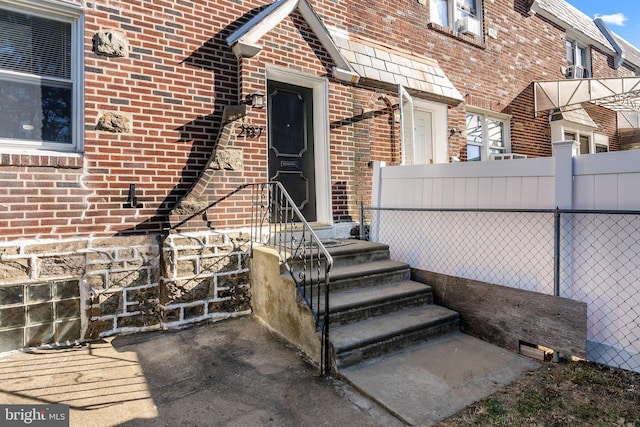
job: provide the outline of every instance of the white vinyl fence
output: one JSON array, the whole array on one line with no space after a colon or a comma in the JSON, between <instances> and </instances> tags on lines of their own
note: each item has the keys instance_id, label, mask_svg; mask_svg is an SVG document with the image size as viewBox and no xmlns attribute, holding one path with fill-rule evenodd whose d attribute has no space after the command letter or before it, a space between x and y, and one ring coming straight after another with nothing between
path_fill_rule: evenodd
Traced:
<instances>
[{"instance_id":1,"label":"white vinyl fence","mask_svg":"<svg viewBox=\"0 0 640 427\"><path fill-rule=\"evenodd\" d=\"M389 244L394 258L408 262L413 268L554 295L557 275L559 295L588 303L588 355L591 360L640 372L640 150L577 156L573 140L554 144L554 157L468 163L384 167L375 164L372 203L370 212L370 239ZM555 239L559 240L559 263L555 264Z\"/></svg>"}]
</instances>

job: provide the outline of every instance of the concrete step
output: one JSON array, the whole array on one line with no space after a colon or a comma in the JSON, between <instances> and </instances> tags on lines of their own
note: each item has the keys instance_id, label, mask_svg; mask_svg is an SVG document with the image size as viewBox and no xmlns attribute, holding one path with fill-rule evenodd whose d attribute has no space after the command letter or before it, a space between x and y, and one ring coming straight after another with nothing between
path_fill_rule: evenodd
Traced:
<instances>
[{"instance_id":1,"label":"concrete step","mask_svg":"<svg viewBox=\"0 0 640 427\"><path fill-rule=\"evenodd\" d=\"M430 304L434 301L431 286L408 280L396 282L386 283L381 285L359 288L345 289L332 292L330 296L330 321L332 325L349 323L407 308L425 304ZM320 315L324 314L323 307L320 311ZM323 294L319 299L323 301Z\"/></svg>"},{"instance_id":2,"label":"concrete step","mask_svg":"<svg viewBox=\"0 0 640 427\"><path fill-rule=\"evenodd\" d=\"M390 259L389 247L387 244L372 242L357 240L339 240L340 244L326 246L334 261L334 267L364 263L373 261L386 260Z\"/></svg>"},{"instance_id":3,"label":"concrete step","mask_svg":"<svg viewBox=\"0 0 640 427\"><path fill-rule=\"evenodd\" d=\"M459 318L458 313L440 306L432 305L422 305L417 307L370 318L359 322L336 326L330 329L330 340L335 351L337 368L344 368L366 360L380 356L445 334L459 329Z\"/></svg>"},{"instance_id":4,"label":"concrete step","mask_svg":"<svg viewBox=\"0 0 640 427\"><path fill-rule=\"evenodd\" d=\"M396 282L410 279L410 269L408 264L401 262L390 260L380 260L364 263L360 263L349 265L338 265L332 269L330 277L330 285L333 292L341 289L373 286L391 282Z\"/></svg>"},{"instance_id":5,"label":"concrete step","mask_svg":"<svg viewBox=\"0 0 640 427\"><path fill-rule=\"evenodd\" d=\"M380 260L378 261L348 265L341 265L332 269L330 275L330 287L332 292L343 289L373 286L391 282L396 282L410 279L410 269L408 264L390 260ZM315 286L319 283L324 281L324 270L311 266L305 271L306 283L309 284L312 280ZM289 271L284 271L282 275L289 275ZM296 273L298 278L301 272L299 269ZM314 288L313 293L315 294L317 290ZM319 291L324 292L323 287Z\"/></svg>"},{"instance_id":6,"label":"concrete step","mask_svg":"<svg viewBox=\"0 0 640 427\"><path fill-rule=\"evenodd\" d=\"M431 426L461 410L472 403L490 395L527 372L536 369L540 366L537 362L457 331L455 332L367 362L351 366L340 370L340 377L403 421L404 426Z\"/></svg>"},{"instance_id":7,"label":"concrete step","mask_svg":"<svg viewBox=\"0 0 640 427\"><path fill-rule=\"evenodd\" d=\"M334 263L334 267L337 267L390 259L389 249L388 245L379 243L348 239L332 239L324 241L326 248L333 258ZM317 261L318 253L315 249L309 248L301 259L290 260L295 269L299 269L305 263L309 264L309 258L313 256L315 261Z\"/></svg>"}]
</instances>

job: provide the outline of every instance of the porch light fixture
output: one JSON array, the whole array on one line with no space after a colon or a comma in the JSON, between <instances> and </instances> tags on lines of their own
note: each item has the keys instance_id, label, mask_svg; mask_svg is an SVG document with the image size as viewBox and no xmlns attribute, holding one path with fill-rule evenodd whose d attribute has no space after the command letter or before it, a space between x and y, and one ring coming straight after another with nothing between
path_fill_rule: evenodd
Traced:
<instances>
[{"instance_id":1,"label":"porch light fixture","mask_svg":"<svg viewBox=\"0 0 640 427\"><path fill-rule=\"evenodd\" d=\"M251 105L252 108L256 108L259 109L264 108L264 95L259 91L257 91L247 96L246 100L246 104Z\"/></svg>"}]
</instances>

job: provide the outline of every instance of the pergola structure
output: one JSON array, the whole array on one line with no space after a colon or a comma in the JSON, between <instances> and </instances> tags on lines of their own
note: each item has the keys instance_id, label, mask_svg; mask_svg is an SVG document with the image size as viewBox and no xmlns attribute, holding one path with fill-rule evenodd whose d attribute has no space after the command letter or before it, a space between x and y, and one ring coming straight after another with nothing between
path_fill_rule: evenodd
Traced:
<instances>
[{"instance_id":1,"label":"pergola structure","mask_svg":"<svg viewBox=\"0 0 640 427\"><path fill-rule=\"evenodd\" d=\"M588 102L604 107L617 112L618 120L618 129L622 147L630 147L636 144L640 144L640 77L623 77L615 78L568 79L549 81L534 81L534 93L535 113L558 110L562 111L566 108Z\"/></svg>"}]
</instances>

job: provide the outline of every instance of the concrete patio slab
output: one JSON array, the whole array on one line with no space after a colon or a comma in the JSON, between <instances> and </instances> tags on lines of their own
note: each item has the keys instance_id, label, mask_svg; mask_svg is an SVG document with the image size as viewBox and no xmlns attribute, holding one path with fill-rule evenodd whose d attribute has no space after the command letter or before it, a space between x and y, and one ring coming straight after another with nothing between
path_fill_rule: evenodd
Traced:
<instances>
[{"instance_id":1,"label":"concrete patio slab","mask_svg":"<svg viewBox=\"0 0 640 427\"><path fill-rule=\"evenodd\" d=\"M317 368L305 363L296 351L272 335L253 315L177 331L143 333L114 337L75 348L7 353L0 357L0 404L64 404L70 406L70 426L244 426L402 426L399 421L340 381L319 377Z\"/></svg>"},{"instance_id":2,"label":"concrete patio slab","mask_svg":"<svg viewBox=\"0 0 640 427\"><path fill-rule=\"evenodd\" d=\"M453 333L396 353L346 368L340 371L341 376L357 389L389 410L408 425L425 426L432 425L454 414L465 407L493 393L503 386L515 380L519 376L540 366L537 362L462 333Z\"/></svg>"}]
</instances>

